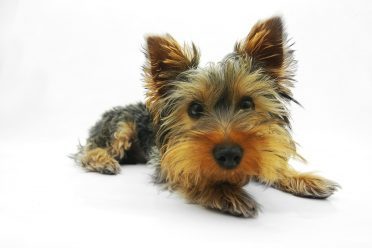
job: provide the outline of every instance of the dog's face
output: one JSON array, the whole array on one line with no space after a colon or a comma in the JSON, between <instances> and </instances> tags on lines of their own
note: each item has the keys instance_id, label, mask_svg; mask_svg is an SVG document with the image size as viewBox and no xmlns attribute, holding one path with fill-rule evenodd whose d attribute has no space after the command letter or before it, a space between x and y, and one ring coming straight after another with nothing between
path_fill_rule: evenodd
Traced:
<instances>
[{"instance_id":1,"label":"dog's face","mask_svg":"<svg viewBox=\"0 0 372 248\"><path fill-rule=\"evenodd\" d=\"M256 24L244 41L236 44L234 52L228 55L220 62L204 68L198 68L199 54L194 45L181 47L171 36L151 36L147 38L147 54L148 62L145 68L145 78L148 91L147 105L152 115L157 133L157 144L160 150L161 160L161 172L167 181L176 185L181 183L187 187L203 184L224 183L243 185L253 176L264 170L268 173L275 173L275 164L286 163L289 158L296 155L295 146L288 131L289 115L286 105L291 98L290 88L292 77L290 67L292 63L291 52L286 45L285 36L280 18L273 18Z\"/></svg>"}]
</instances>

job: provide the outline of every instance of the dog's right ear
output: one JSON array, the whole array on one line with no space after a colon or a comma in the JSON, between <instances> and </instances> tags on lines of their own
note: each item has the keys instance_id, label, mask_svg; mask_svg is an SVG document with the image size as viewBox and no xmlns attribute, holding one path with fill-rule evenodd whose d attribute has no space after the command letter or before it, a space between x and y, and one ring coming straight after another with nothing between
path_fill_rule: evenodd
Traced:
<instances>
[{"instance_id":1,"label":"dog's right ear","mask_svg":"<svg viewBox=\"0 0 372 248\"><path fill-rule=\"evenodd\" d=\"M197 49L193 43L191 46L184 45L182 48L173 37L168 34L161 36L148 36L146 39L146 43L145 54L147 61L144 67L146 86L148 93L148 97L153 98L147 100L153 101L167 94L169 88L167 84L176 78L180 73L192 68L197 68L199 61L199 54Z\"/></svg>"},{"instance_id":2,"label":"dog's right ear","mask_svg":"<svg viewBox=\"0 0 372 248\"><path fill-rule=\"evenodd\" d=\"M245 40L236 44L235 48L235 52L245 57L253 59L253 62L257 64L273 78L280 83L284 79L290 78L293 74L288 67L293 63L292 55L293 51L289 49L282 19L279 17L272 17L272 18L256 23L249 33Z\"/></svg>"}]
</instances>

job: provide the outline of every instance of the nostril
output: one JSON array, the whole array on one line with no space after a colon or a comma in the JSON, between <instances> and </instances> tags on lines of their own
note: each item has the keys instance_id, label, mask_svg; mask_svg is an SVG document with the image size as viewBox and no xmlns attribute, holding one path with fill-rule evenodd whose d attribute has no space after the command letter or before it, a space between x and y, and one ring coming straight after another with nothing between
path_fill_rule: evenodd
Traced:
<instances>
[{"instance_id":1,"label":"nostril","mask_svg":"<svg viewBox=\"0 0 372 248\"><path fill-rule=\"evenodd\" d=\"M224 162L226 161L226 157L222 156L218 158L219 161Z\"/></svg>"},{"instance_id":2,"label":"nostril","mask_svg":"<svg viewBox=\"0 0 372 248\"><path fill-rule=\"evenodd\" d=\"M235 162L238 163L240 162L241 157L239 156L235 156L234 159Z\"/></svg>"}]
</instances>

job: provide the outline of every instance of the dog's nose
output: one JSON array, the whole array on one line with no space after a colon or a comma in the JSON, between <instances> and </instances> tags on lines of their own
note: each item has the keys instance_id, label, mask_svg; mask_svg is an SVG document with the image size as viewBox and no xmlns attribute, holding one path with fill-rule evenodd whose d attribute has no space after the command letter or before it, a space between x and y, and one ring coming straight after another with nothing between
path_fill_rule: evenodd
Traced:
<instances>
[{"instance_id":1,"label":"dog's nose","mask_svg":"<svg viewBox=\"0 0 372 248\"><path fill-rule=\"evenodd\" d=\"M241 160L243 154L243 150L242 149L239 145L231 144L220 144L215 147L213 151L213 155L217 163L222 167L226 169L232 169L238 166Z\"/></svg>"}]
</instances>

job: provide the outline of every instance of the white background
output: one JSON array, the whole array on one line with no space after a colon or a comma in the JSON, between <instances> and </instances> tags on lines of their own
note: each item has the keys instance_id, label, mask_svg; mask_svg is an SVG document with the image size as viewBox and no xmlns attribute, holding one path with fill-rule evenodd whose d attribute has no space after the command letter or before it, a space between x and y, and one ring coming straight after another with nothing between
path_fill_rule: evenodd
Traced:
<instances>
[{"instance_id":1,"label":"white background","mask_svg":"<svg viewBox=\"0 0 372 248\"><path fill-rule=\"evenodd\" d=\"M147 1L137 0L132 2L107 0L0 0L0 247L160 247L372 247L371 127L372 123L372 63L371 1L234 1ZM244 37L257 20L276 14L284 15L290 37L295 41L296 57L299 62L295 95L305 108L292 106L294 136L301 145L300 151L309 161L308 165L295 165L303 171L313 170L340 183L344 188L326 201L303 199L255 184L248 185L247 189L263 206L262 211L257 219L241 219L219 214L188 203L174 194L162 191L150 182L151 169L141 165L124 167L120 176L107 176L85 172L74 164L66 155L74 152L79 139L84 142L88 129L98 118L103 111L112 107L142 100L144 95L141 78L143 36L148 33L170 33L180 41L194 41L202 50L202 62L217 61L232 50L235 41Z\"/></svg>"}]
</instances>

